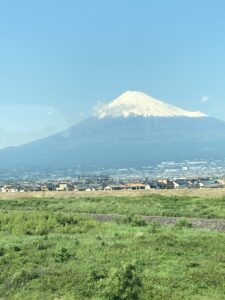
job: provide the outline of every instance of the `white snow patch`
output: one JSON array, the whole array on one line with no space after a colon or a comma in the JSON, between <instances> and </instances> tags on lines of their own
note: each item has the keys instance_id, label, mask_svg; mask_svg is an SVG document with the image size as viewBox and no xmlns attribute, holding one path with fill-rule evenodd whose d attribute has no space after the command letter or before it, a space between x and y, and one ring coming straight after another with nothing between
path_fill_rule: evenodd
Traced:
<instances>
[{"instance_id":1,"label":"white snow patch","mask_svg":"<svg viewBox=\"0 0 225 300\"><path fill-rule=\"evenodd\" d=\"M94 111L94 116L100 119L108 117L127 117L131 116L154 117L189 117L193 118L206 117L207 115L201 112L193 112L184 110L163 102L155 99L151 97L144 93L135 91L127 91L111 102L106 104L101 104L96 107Z\"/></svg>"}]
</instances>

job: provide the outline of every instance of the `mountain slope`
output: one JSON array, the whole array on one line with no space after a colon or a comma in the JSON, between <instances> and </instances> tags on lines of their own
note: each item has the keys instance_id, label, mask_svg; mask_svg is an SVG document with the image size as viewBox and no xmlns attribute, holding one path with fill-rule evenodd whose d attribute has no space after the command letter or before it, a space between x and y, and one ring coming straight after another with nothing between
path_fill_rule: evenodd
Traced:
<instances>
[{"instance_id":1,"label":"mountain slope","mask_svg":"<svg viewBox=\"0 0 225 300\"><path fill-rule=\"evenodd\" d=\"M135 115L132 110L129 114L130 104L133 100L128 98L126 105L126 117L124 117L124 110L120 109L121 116L114 116L114 109L107 112L112 115L96 115L58 134L29 144L14 148L10 148L0 151L0 168L18 167L22 166L28 168L62 168L75 167L80 164L85 167L94 166L103 167L120 166L135 166L152 165L164 160L205 159L223 159L225 146L225 123L214 118L208 117L201 113L192 113L182 110L182 115L184 111L186 116L180 115L179 109L167 105L161 102L160 110L161 116L149 116L143 115L144 100L141 100L141 104L137 103L135 107ZM170 111L179 115L174 116L167 116L169 106ZM137 110L141 115L137 115Z\"/></svg>"}]
</instances>

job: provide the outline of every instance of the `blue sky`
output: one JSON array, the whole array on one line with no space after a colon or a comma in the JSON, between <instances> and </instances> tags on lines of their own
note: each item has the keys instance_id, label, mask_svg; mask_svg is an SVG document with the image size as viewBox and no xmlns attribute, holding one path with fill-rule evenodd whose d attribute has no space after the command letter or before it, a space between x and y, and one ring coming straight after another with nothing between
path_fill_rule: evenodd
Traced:
<instances>
[{"instance_id":1,"label":"blue sky","mask_svg":"<svg viewBox=\"0 0 225 300\"><path fill-rule=\"evenodd\" d=\"M0 147L21 143L47 135L78 122L91 114L92 108L100 101L110 101L126 90L136 90L145 92L156 98L186 109L203 111L210 115L225 120L225 20L224 16L225 1L193 0L155 0L66 0L62 1L52 0L19 0L0 1L0 107L1 111L0 126L1 137Z\"/></svg>"}]
</instances>

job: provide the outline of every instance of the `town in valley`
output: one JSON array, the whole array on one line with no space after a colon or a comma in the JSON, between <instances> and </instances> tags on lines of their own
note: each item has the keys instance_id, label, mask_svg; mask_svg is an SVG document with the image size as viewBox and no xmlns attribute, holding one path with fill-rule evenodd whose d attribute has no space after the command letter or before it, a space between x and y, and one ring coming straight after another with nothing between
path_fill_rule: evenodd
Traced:
<instances>
[{"instance_id":1,"label":"town in valley","mask_svg":"<svg viewBox=\"0 0 225 300\"><path fill-rule=\"evenodd\" d=\"M75 169L57 170L40 170L24 171L15 169L10 171L2 171L0 177L0 192L23 192L70 191L83 191L87 192L121 190L138 190L161 189L185 189L208 188L225 188L225 161L215 160L210 161L202 160L195 161L184 161L180 162L166 161L161 163L154 167L147 166L138 169L134 168L106 168L98 169L94 167L88 170L83 170L80 166Z\"/></svg>"}]
</instances>

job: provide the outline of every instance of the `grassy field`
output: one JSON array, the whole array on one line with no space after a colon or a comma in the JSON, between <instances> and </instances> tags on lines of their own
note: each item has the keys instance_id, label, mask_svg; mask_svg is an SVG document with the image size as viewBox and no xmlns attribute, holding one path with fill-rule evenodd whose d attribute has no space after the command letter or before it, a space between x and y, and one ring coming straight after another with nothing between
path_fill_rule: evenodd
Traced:
<instances>
[{"instance_id":1,"label":"grassy field","mask_svg":"<svg viewBox=\"0 0 225 300\"><path fill-rule=\"evenodd\" d=\"M146 224L141 218L133 215L156 215L225 218L225 197L205 198L199 197L148 195L143 196L100 196L94 197L80 196L41 198L42 197L24 198L8 197L0 200L0 299L98 299L120 300L157 299L225 299L225 233L213 231L199 230L190 227L188 222L179 222L173 227L166 227L155 224ZM124 214L124 218L116 222L99 222L81 214L90 212L113 213Z\"/></svg>"},{"instance_id":2,"label":"grassy field","mask_svg":"<svg viewBox=\"0 0 225 300\"><path fill-rule=\"evenodd\" d=\"M73 198L80 197L84 198L89 197L95 198L97 197L108 196L119 197L123 196L127 197L148 196L152 195L173 196L178 196L199 197L210 198L221 197L225 197L225 188L215 188L217 189L209 188L203 188L201 189L169 189L165 190L161 189L156 189L131 191L127 190L117 191L105 191L83 192L76 191L68 192L57 192L53 191L37 192L12 193L0 193L0 199L15 199L27 197L42 198L49 198L53 197L58 199L59 198Z\"/></svg>"},{"instance_id":3,"label":"grassy field","mask_svg":"<svg viewBox=\"0 0 225 300\"><path fill-rule=\"evenodd\" d=\"M127 215L131 214L163 216L209 218L225 218L225 197L199 197L177 196L164 196L155 194L134 196L130 195L129 197L122 194L115 196L111 195L91 197L90 196L56 197L30 197L12 198L0 199L0 210L11 210L34 211L45 211L55 212L60 211L78 213L93 213L116 214L123 214Z\"/></svg>"}]
</instances>

